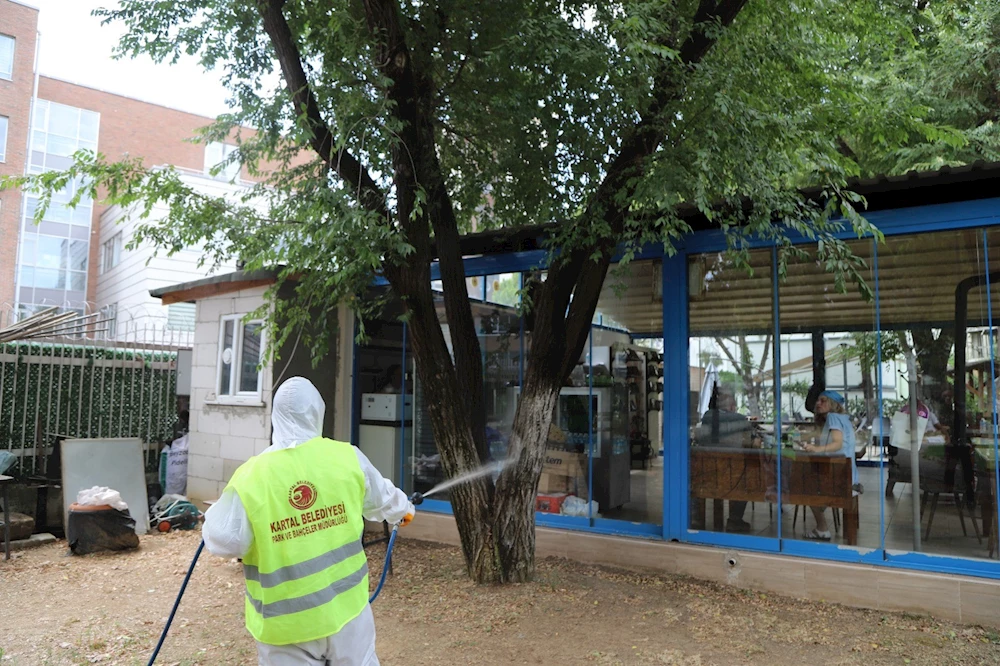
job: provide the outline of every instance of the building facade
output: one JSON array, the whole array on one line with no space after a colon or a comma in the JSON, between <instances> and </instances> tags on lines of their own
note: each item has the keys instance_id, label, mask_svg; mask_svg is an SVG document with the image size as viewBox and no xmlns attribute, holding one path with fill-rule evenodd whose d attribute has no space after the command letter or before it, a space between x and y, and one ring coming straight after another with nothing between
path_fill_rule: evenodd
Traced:
<instances>
[{"instance_id":1,"label":"building facade","mask_svg":"<svg viewBox=\"0 0 1000 666\"><path fill-rule=\"evenodd\" d=\"M191 185L217 195L239 191L249 181L246 171L231 167L213 177L208 173L234 146L191 141L212 119L42 75L36 68L35 48L46 48L44 37L37 34L38 10L11 0L0 0L0 173L7 175L33 174L68 168L74 152L84 149L102 153L112 161L128 156L141 158L146 166L172 166L182 171ZM22 317L52 306L84 312L120 313L193 328L193 311L176 311L172 317L148 296L149 289L178 280L160 277L176 268L180 277L191 279L208 274L208 268L198 268L193 250L178 258L160 260L151 269L144 266L152 250L127 251L130 224L115 231L115 226L129 221L122 211L109 211L99 202L83 198L74 209L67 205L76 192L74 184L54 197L42 223L34 224L37 197L10 190L0 193L0 304L6 311L6 319Z\"/></svg>"},{"instance_id":2,"label":"building facade","mask_svg":"<svg viewBox=\"0 0 1000 666\"><path fill-rule=\"evenodd\" d=\"M36 84L35 69L38 9L8 0L0 0L0 175L17 176L24 174L27 161L28 140L31 121L31 110ZM0 282L0 303L13 303L15 299L15 285L19 231L22 225L22 194L16 190L0 190Z\"/></svg>"},{"instance_id":3,"label":"building facade","mask_svg":"<svg viewBox=\"0 0 1000 666\"><path fill-rule=\"evenodd\" d=\"M698 224L672 256L650 246L608 277L580 364L561 390L538 489L537 526L625 539L612 547L622 564L635 552L637 565L685 560L676 570L718 580L869 607L926 611L964 621L994 624L1000 596L998 421L996 328L1000 327L1000 164L979 166L856 184L885 239L859 238L846 228L840 235L863 262L868 295L853 286L842 290L816 256L815 239L795 239L804 254L781 266L778 248L763 240L750 249L749 270L728 260L723 232ZM367 343L356 345L349 312L342 312L336 368L313 376L336 416L325 433L357 444L385 475L407 492L426 492L444 479L406 329L397 307L389 307L379 321L366 322ZM215 499L238 460L263 445L258 428L268 429L266 393L219 407L219 392L233 387L231 363L241 363L240 344L227 322L253 311L242 295L260 276L239 273L158 290L163 300L196 302L203 392L192 395L192 454L218 458L191 468L199 500ZM487 439L493 459L505 458L532 331L516 310L523 280L545 269L546 252L486 234L463 239L468 295L483 353ZM218 437L234 435L235 414L253 421L253 435L223 458ZM808 395L818 386L847 396L842 407L812 405ZM447 497L435 495L421 509L448 517L452 512ZM452 539L454 527L435 520L426 536ZM824 410L842 414L825 417L842 435L836 442L819 416ZM269 375L265 389L272 391L287 373ZM558 543L549 531L541 542Z\"/></svg>"}]
</instances>

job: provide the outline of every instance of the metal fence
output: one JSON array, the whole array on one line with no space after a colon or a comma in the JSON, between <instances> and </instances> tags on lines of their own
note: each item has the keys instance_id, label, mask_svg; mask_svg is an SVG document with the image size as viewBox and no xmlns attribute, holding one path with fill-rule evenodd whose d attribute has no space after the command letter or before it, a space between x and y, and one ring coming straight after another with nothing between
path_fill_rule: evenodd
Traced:
<instances>
[{"instance_id":1,"label":"metal fence","mask_svg":"<svg viewBox=\"0 0 1000 666\"><path fill-rule=\"evenodd\" d=\"M169 329L165 317L150 316L145 311L134 317L118 312L112 326L97 326L73 336L25 340L0 343L0 449L16 455L17 463L8 473L26 479L50 476L49 460L59 439L74 438L136 437L142 439L148 469L154 468L158 445L174 438L178 417L177 387L179 351L191 348L192 331ZM0 306L0 330L16 321L13 308Z\"/></svg>"}]
</instances>

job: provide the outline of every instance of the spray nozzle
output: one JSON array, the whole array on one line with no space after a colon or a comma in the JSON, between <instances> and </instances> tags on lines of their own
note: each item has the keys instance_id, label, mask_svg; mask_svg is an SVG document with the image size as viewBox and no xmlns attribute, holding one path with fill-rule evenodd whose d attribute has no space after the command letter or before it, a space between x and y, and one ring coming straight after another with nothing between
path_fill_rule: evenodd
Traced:
<instances>
[{"instance_id":1,"label":"spray nozzle","mask_svg":"<svg viewBox=\"0 0 1000 666\"><path fill-rule=\"evenodd\" d=\"M410 501L415 507L423 503L424 497L422 493L418 492L414 492L410 497Z\"/></svg>"}]
</instances>

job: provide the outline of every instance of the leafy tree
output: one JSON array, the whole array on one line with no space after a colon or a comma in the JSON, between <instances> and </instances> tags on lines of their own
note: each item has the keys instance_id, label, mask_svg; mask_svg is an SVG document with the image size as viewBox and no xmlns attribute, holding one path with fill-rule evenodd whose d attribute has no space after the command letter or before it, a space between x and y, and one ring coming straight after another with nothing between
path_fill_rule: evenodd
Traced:
<instances>
[{"instance_id":1,"label":"leafy tree","mask_svg":"<svg viewBox=\"0 0 1000 666\"><path fill-rule=\"evenodd\" d=\"M734 338L715 337L716 348L723 352L738 374L741 381L743 394L746 402L749 415L753 417L773 418L773 413L769 413L764 403L768 396L764 384L764 370L768 367L772 337L771 332L764 336L759 363L750 347L745 334L740 333Z\"/></svg>"},{"instance_id":2,"label":"leafy tree","mask_svg":"<svg viewBox=\"0 0 1000 666\"><path fill-rule=\"evenodd\" d=\"M509 445L513 461L494 482L488 478L454 488L452 503L470 573L479 582L526 581L534 572L534 498L550 421L563 379L581 356L605 276L616 255L626 263L641 244L661 243L667 253L696 225L718 225L728 233L731 260L744 261L751 236L777 243L782 261L794 253L790 233L818 239L817 260L838 274L838 286L862 282L862 263L832 234L847 225L861 234L879 235L854 209L859 199L843 188L859 164L842 150L844 136L892 149L912 137L932 137L944 131L924 117L922 106L872 76L922 46L912 36L921 15L910 0L757 0L562 0L429 1L233 0L124 1L100 14L127 29L120 54L171 61L183 53L197 54L205 68L221 71L232 95L232 110L204 133L204 140L236 140L240 149L231 155L264 180L238 202L199 193L170 170L148 170L137 159L109 165L99 156L80 154L73 170L31 178L27 186L49 192L78 177L113 201L146 215L157 200L170 206L167 222L142 226L132 243L150 242L170 252L202 242L208 262L240 257L248 267L280 266L280 283L295 282L291 298L277 302L276 346L297 334L320 355L332 331L322 325L345 299L366 317L374 305L359 296L380 272L405 307L414 357L421 371L434 437L449 477L474 468L488 458L482 397L483 366L467 294L459 238L463 231L545 223L551 249L546 280L527 284L524 305L533 315L532 343ZM429 265L438 258L454 359L449 353L434 304ZM809 199L795 188L816 186Z\"/></svg>"},{"instance_id":3,"label":"leafy tree","mask_svg":"<svg viewBox=\"0 0 1000 666\"><path fill-rule=\"evenodd\" d=\"M850 335L854 344L843 349L837 358L831 359L835 362L855 359L859 363L862 378L861 385L863 393L861 408L854 411L853 415L867 417L871 421L878 417L877 389L875 371L880 363L884 363L901 358L904 352L897 335L885 332L878 336L875 332L857 332Z\"/></svg>"},{"instance_id":4,"label":"leafy tree","mask_svg":"<svg viewBox=\"0 0 1000 666\"><path fill-rule=\"evenodd\" d=\"M968 164L977 160L1000 161L1000 5L993 0L960 0L938 1L921 0L898 9L912 15L913 29L910 36L900 35L916 48L902 49L890 60L869 71L876 82L910 104L915 102L924 108L919 115L938 128L930 131L911 132L900 126L895 137L880 133L848 131L843 137L842 152L857 162L860 173L867 176Z\"/></svg>"}]
</instances>

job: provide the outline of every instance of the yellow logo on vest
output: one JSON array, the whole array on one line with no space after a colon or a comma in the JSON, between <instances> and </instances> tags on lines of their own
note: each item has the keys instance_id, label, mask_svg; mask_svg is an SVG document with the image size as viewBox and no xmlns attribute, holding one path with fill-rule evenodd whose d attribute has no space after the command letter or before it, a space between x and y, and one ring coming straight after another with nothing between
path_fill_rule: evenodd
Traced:
<instances>
[{"instance_id":1,"label":"yellow logo on vest","mask_svg":"<svg viewBox=\"0 0 1000 666\"><path fill-rule=\"evenodd\" d=\"M303 511L311 507L315 502L317 498L317 491L314 485L308 481L298 481L290 488L288 496L289 502L293 508Z\"/></svg>"}]
</instances>

